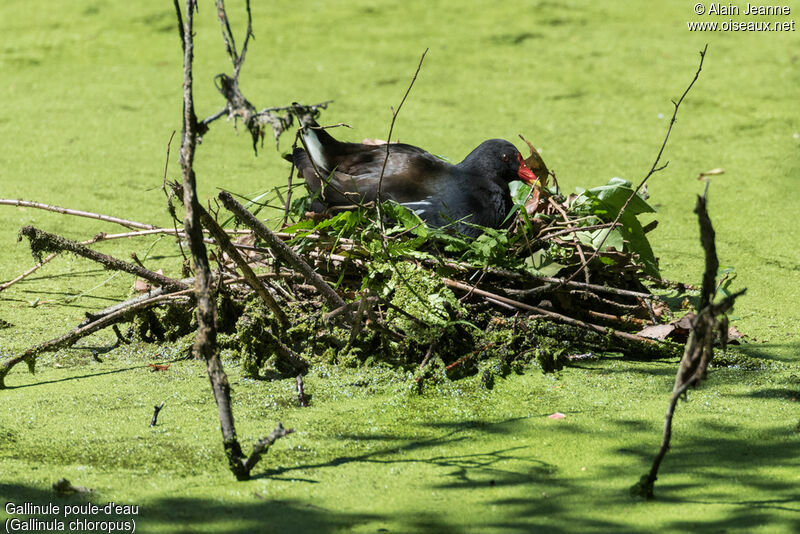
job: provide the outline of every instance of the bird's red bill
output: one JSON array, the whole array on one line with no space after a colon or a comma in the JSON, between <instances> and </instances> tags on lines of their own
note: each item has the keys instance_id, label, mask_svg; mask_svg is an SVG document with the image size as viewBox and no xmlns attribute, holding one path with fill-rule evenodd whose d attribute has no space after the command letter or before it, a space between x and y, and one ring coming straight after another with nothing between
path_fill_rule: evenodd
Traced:
<instances>
[{"instance_id":1,"label":"bird's red bill","mask_svg":"<svg viewBox=\"0 0 800 534\"><path fill-rule=\"evenodd\" d=\"M520 153L518 153L518 158L519 166L518 175L520 179L524 182L529 185L533 185L536 181L537 177L529 167L525 163Z\"/></svg>"}]
</instances>

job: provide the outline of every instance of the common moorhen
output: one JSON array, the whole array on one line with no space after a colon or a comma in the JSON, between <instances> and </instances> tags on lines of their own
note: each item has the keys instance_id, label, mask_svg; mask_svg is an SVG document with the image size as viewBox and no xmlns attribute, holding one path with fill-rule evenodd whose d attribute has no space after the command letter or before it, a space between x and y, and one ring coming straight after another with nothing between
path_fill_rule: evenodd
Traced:
<instances>
[{"instance_id":1,"label":"common moorhen","mask_svg":"<svg viewBox=\"0 0 800 534\"><path fill-rule=\"evenodd\" d=\"M501 139L491 139L480 144L460 164L452 165L415 146L399 143L389 143L389 154L380 188L382 200L392 200L414 211L431 227L453 225L458 232L473 238L482 232L471 224L501 229L513 205L508 183L519 179L531 185L537 177L526 165L521 154L512 143ZM376 200L387 146L339 142L312 120L307 120L302 133L305 148L296 148L293 153L293 161L311 191L319 194L314 208L346 207Z\"/></svg>"}]
</instances>

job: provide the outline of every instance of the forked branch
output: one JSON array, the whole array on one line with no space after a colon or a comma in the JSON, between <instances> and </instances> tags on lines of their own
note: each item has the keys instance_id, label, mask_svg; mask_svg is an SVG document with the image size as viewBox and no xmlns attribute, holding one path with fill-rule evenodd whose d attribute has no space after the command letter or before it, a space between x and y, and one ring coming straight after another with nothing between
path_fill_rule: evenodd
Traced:
<instances>
[{"instance_id":1,"label":"forked branch","mask_svg":"<svg viewBox=\"0 0 800 534\"><path fill-rule=\"evenodd\" d=\"M691 324L691 330L676 377L666 414L662 442L649 472L630 488L631 494L648 499L654 498L654 486L661 463L670 447L672 432L672 422L677 402L691 387L696 387L704 377L713 358L713 346L715 337L719 338L724 352L728 334L728 321L725 315L733 306L736 298L744 294L745 289L724 298L717 303L711 302L715 287L715 281L719 263L716 253L714 231L706 209L706 198L698 196L695 212L698 216L702 244L705 254L705 268L700 309Z\"/></svg>"},{"instance_id":2,"label":"forked branch","mask_svg":"<svg viewBox=\"0 0 800 534\"><path fill-rule=\"evenodd\" d=\"M693 78L677 102L673 101L674 110L668 126L666 134L658 153L649 171L634 190L631 193L623 204L611 225L616 226L619 222L629 204L633 199L642 189L652 175L666 168L669 162L659 166L663 153L668 141L681 104L697 80L702 69L705 56L707 51L708 45L706 44L704 48L700 53L700 60L698 68ZM566 279L571 282L579 273L588 268L588 264L599 254L602 249L604 244L611 232L610 231L605 233L600 243L595 249L591 256L581 266Z\"/></svg>"}]
</instances>

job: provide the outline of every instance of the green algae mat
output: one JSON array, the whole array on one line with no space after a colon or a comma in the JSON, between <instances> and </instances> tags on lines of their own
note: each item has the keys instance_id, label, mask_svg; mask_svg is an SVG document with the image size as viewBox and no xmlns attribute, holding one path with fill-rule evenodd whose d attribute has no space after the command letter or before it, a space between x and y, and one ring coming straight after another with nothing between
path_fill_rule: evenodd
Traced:
<instances>
[{"instance_id":1,"label":"green algae mat","mask_svg":"<svg viewBox=\"0 0 800 534\"><path fill-rule=\"evenodd\" d=\"M240 80L245 93L263 107L332 100L323 120L350 124L336 135L351 141L383 137L424 48L431 49L391 136L458 161L483 139L528 137L540 151L565 191L605 184L614 176L638 183L655 159L676 100L697 68L697 52L710 44L701 77L684 103L663 158L671 163L648 183L660 226L648 235L664 277L699 285L703 264L692 207L703 186L697 174L721 167L725 174L712 176L709 203L721 263L736 273L735 287L749 288L734 310L733 324L750 338L739 359L714 368L700 389L677 407L672 451L665 457L653 502L633 500L627 490L648 468L658 444L677 362L586 361L546 376L534 367L498 380L490 391L474 376L417 391L407 373L378 366L354 368L318 364L304 379L311 407L298 407L294 380L254 381L226 358L240 440L249 445L281 421L297 431L273 446L249 482L236 482L225 465L214 404L202 363L182 359L181 347L134 344L107 351L116 338L106 331L41 359L35 376L15 367L0 395L0 516L6 528L21 530L30 517L50 523L27 529L106 531L187 532L794 532L800 529L800 442L799 235L795 230L800 153L799 37L796 31L690 31L689 22L791 22L799 5L780 15L715 14L710 6L629 2L357 2L253 3L255 36ZM2 90L0 198L30 200L169 226L162 184L168 141L181 120L181 55L172 3L9 2L0 6ZM3 359L74 327L87 313L129 296L134 277L107 271L67 254L0 294L0 355ZM204 138L196 162L201 198L213 197L219 187L250 196L286 181L289 166L267 142L254 158L250 136L220 122ZM34 265L26 243L16 243L19 228L29 224L81 241L119 226L28 208L0 206L0 283ZM212 3L203 3L197 18L195 99L200 117L211 115L223 106L212 77L230 69ZM153 237L104 242L96 248L123 258L133 251L148 266L179 278L181 258L173 240ZM59 497L51 485L62 477L93 492ZM228 5L235 33L245 31L241 5ZM165 403L156 427L148 427L155 404ZM179 170L174 143L168 176ZM171 364L163 373L148 364Z\"/></svg>"}]
</instances>

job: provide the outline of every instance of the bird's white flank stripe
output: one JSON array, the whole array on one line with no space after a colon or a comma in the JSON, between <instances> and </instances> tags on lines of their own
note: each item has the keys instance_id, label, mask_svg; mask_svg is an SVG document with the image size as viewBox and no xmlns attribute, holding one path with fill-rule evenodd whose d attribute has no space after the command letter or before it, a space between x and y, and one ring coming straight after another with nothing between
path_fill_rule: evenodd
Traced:
<instances>
[{"instance_id":1,"label":"bird's white flank stripe","mask_svg":"<svg viewBox=\"0 0 800 534\"><path fill-rule=\"evenodd\" d=\"M323 150L315 129L308 127L306 127L303 132L304 141L309 155L320 171L323 171L329 174L331 169L324 155Z\"/></svg>"}]
</instances>

